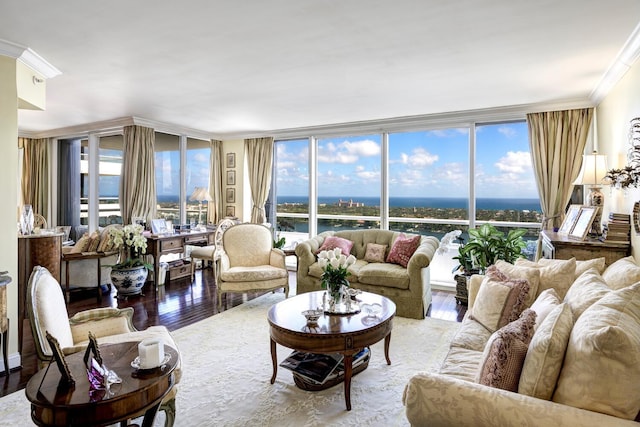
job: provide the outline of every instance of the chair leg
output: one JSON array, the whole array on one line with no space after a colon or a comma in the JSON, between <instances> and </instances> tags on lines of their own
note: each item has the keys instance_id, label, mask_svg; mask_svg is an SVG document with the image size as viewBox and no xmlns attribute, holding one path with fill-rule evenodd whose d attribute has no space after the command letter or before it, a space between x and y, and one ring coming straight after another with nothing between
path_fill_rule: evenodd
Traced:
<instances>
[{"instance_id":1,"label":"chair leg","mask_svg":"<svg viewBox=\"0 0 640 427\"><path fill-rule=\"evenodd\" d=\"M2 333L2 343L3 359L5 370L5 375L9 377L10 371L8 361L8 342L9 324L9 320L7 317L7 329L3 332Z\"/></svg>"},{"instance_id":2,"label":"chair leg","mask_svg":"<svg viewBox=\"0 0 640 427\"><path fill-rule=\"evenodd\" d=\"M165 427L171 427L174 425L176 409L175 398L163 403L162 403L159 409L165 412Z\"/></svg>"}]
</instances>

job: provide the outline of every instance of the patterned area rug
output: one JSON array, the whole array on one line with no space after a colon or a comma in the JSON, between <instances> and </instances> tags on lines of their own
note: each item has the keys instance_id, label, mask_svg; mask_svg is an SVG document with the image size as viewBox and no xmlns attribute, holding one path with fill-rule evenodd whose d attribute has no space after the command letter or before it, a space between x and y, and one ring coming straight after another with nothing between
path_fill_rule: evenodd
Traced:
<instances>
[{"instance_id":1,"label":"patterned area rug","mask_svg":"<svg viewBox=\"0 0 640 427\"><path fill-rule=\"evenodd\" d=\"M390 345L391 366L386 364L382 342L372 346L370 363L367 369L353 378L351 391L352 411L345 411L343 384L318 392L302 391L296 387L290 371L279 368L275 384L269 384L272 372L268 325L266 314L271 305L284 299L283 293L265 295L227 311L173 332L183 357L183 374L177 397L176 426L358 426L369 425L408 426L401 399L405 384L415 372L435 370L445 357L449 341L458 327L458 323L435 319L416 320L396 317ZM22 390L0 399L0 426L17 426L32 425L29 413L29 404ZM287 357L291 350L278 345L278 362ZM164 414L159 412L154 425L164 426Z\"/></svg>"}]
</instances>

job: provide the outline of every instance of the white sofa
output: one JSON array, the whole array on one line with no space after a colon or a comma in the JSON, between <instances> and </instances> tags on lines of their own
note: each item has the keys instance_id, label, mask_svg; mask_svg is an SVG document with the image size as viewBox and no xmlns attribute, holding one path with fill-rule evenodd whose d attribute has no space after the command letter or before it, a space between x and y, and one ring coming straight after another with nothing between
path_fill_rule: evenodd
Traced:
<instances>
[{"instance_id":1,"label":"white sofa","mask_svg":"<svg viewBox=\"0 0 640 427\"><path fill-rule=\"evenodd\" d=\"M586 261L564 260L542 260L537 264L522 260L515 264L498 263L497 268L511 278L527 279L531 289L523 307L531 306L537 314L533 335L520 364L515 392L480 384L488 363L492 363L489 356L500 333L484 328L482 306L487 307L487 277L473 276L469 283L469 309L450 345L449 352L438 372L417 372L406 385L403 396L407 417L412 426L595 426L639 426L635 421L640 409L640 269L629 256L604 269L604 259ZM503 352L507 360L488 366L494 380L500 377L494 368L501 363L514 363L513 355ZM547 298L556 293L559 301ZM474 317L474 308L480 320Z\"/></svg>"}]
</instances>

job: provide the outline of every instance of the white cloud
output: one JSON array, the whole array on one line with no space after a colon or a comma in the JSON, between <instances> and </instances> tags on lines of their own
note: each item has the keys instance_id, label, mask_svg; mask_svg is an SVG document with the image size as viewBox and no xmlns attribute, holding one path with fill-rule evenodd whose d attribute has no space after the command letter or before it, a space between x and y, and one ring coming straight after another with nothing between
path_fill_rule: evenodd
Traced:
<instances>
[{"instance_id":1,"label":"white cloud","mask_svg":"<svg viewBox=\"0 0 640 427\"><path fill-rule=\"evenodd\" d=\"M439 156L436 154L432 154L424 148L419 147L413 150L411 154L401 153L400 156L401 163L405 165L409 168L416 169L422 169L431 166L439 160Z\"/></svg>"},{"instance_id":2,"label":"white cloud","mask_svg":"<svg viewBox=\"0 0 640 427\"><path fill-rule=\"evenodd\" d=\"M497 131L508 138L511 138L516 136L517 134L516 130L512 127L508 126L500 126Z\"/></svg>"},{"instance_id":3,"label":"white cloud","mask_svg":"<svg viewBox=\"0 0 640 427\"><path fill-rule=\"evenodd\" d=\"M498 170L505 173L514 174L520 174L529 172L531 169L531 158L528 152L519 151L515 152L509 151L505 156L501 158L494 164Z\"/></svg>"},{"instance_id":4,"label":"white cloud","mask_svg":"<svg viewBox=\"0 0 640 427\"><path fill-rule=\"evenodd\" d=\"M318 162L325 162L345 164L352 164L358 162L361 157L370 157L380 155L380 146L377 142L368 140L354 142L344 141L339 144L336 144L332 142L327 143L319 147L318 154Z\"/></svg>"}]
</instances>

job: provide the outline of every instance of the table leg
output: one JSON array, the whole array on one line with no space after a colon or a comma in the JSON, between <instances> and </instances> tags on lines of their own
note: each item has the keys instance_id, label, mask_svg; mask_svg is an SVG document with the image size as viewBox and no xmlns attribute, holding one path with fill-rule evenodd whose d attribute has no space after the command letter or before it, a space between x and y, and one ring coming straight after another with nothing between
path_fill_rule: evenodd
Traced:
<instances>
[{"instance_id":1,"label":"table leg","mask_svg":"<svg viewBox=\"0 0 640 427\"><path fill-rule=\"evenodd\" d=\"M349 412L351 409L350 390L352 374L352 369L353 355L349 354L344 356L343 364L345 369L344 380L344 388L346 407Z\"/></svg>"},{"instance_id":2,"label":"table leg","mask_svg":"<svg viewBox=\"0 0 640 427\"><path fill-rule=\"evenodd\" d=\"M3 359L5 370L5 376L8 376L10 372L8 361L8 337L10 325L9 323L9 319L7 318L6 323L7 321L7 328L6 330L2 332L2 343Z\"/></svg>"},{"instance_id":3,"label":"table leg","mask_svg":"<svg viewBox=\"0 0 640 427\"><path fill-rule=\"evenodd\" d=\"M66 302L69 303L70 301L70 293L69 274L69 260L66 260L65 263L66 270L65 271L65 278L66 298Z\"/></svg>"},{"instance_id":4,"label":"table leg","mask_svg":"<svg viewBox=\"0 0 640 427\"><path fill-rule=\"evenodd\" d=\"M156 405L155 405L146 411L143 420L141 427L150 427L152 426L157 412L160 406L161 402L160 402Z\"/></svg>"},{"instance_id":5,"label":"table leg","mask_svg":"<svg viewBox=\"0 0 640 427\"><path fill-rule=\"evenodd\" d=\"M391 363L389 355L389 348L390 344L391 332L389 332L389 334L385 337L384 346L385 357L388 365L392 364Z\"/></svg>"},{"instance_id":6,"label":"table leg","mask_svg":"<svg viewBox=\"0 0 640 427\"><path fill-rule=\"evenodd\" d=\"M99 256L97 259L97 275L98 283L97 290L98 294L97 295L97 299L98 303L101 303L102 299L101 282L101 259Z\"/></svg>"},{"instance_id":7,"label":"table leg","mask_svg":"<svg viewBox=\"0 0 640 427\"><path fill-rule=\"evenodd\" d=\"M272 338L270 341L271 354L273 369L273 373L270 382L272 384L274 384L276 378L277 370L277 358L276 347L276 343Z\"/></svg>"}]
</instances>

